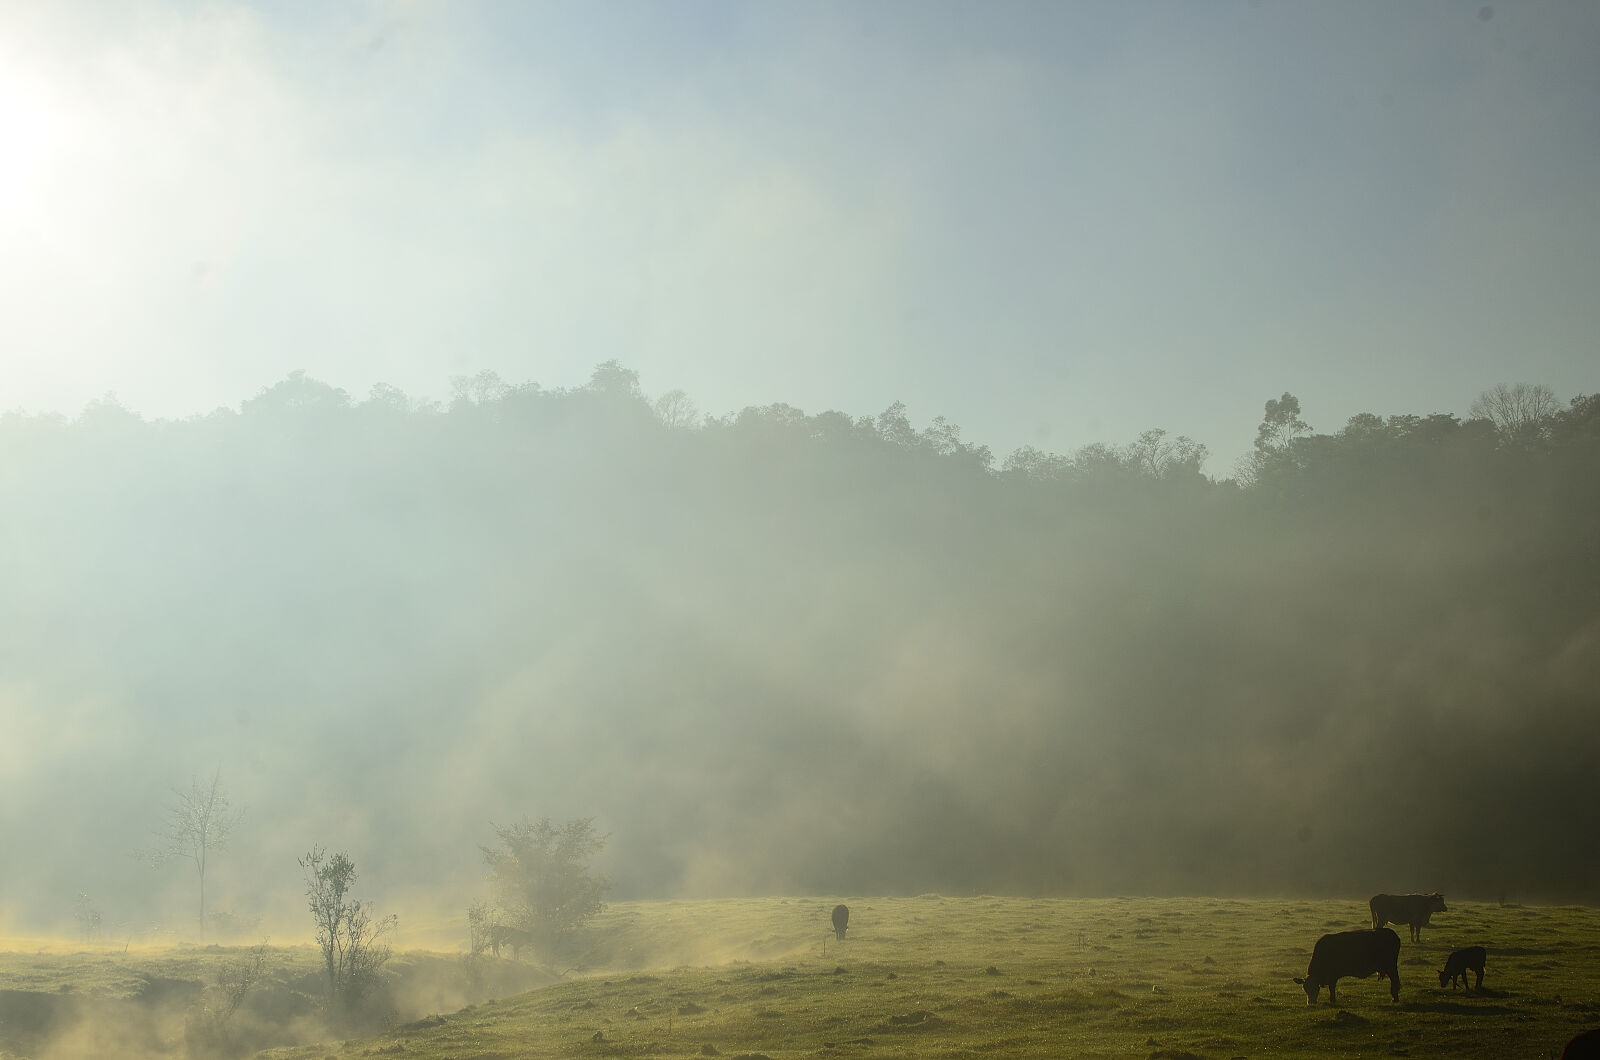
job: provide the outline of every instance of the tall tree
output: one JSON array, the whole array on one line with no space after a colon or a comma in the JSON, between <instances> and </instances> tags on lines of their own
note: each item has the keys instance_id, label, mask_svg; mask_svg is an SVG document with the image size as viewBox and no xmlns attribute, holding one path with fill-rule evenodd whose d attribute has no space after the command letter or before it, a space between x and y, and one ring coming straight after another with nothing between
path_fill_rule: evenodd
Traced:
<instances>
[{"instance_id":1,"label":"tall tree","mask_svg":"<svg viewBox=\"0 0 1600 1060\"><path fill-rule=\"evenodd\" d=\"M202 939L206 930L206 878L211 855L225 847L233 826L238 820L238 812L233 809L221 781L219 767L208 782L193 780L188 790L172 789L177 801L169 806L166 825L158 835L159 843L149 856L152 863L160 865L181 857L192 861L197 870L199 893L199 927Z\"/></svg>"},{"instance_id":2,"label":"tall tree","mask_svg":"<svg viewBox=\"0 0 1600 1060\"><path fill-rule=\"evenodd\" d=\"M1276 454L1287 450L1294 440L1310 432L1309 424L1301 418L1301 407L1299 399L1286 391L1279 399L1270 399L1265 403L1263 420L1258 429L1257 437L1254 444L1257 451L1266 454Z\"/></svg>"},{"instance_id":3,"label":"tall tree","mask_svg":"<svg viewBox=\"0 0 1600 1060\"><path fill-rule=\"evenodd\" d=\"M1291 469L1297 466L1296 443L1310 432L1310 426L1301 416L1301 406L1298 398L1286 391L1279 399L1268 399L1264 407L1264 417L1258 428L1253 451L1241 459L1236 468L1240 481L1249 484L1259 484L1268 476L1278 471Z\"/></svg>"}]
</instances>

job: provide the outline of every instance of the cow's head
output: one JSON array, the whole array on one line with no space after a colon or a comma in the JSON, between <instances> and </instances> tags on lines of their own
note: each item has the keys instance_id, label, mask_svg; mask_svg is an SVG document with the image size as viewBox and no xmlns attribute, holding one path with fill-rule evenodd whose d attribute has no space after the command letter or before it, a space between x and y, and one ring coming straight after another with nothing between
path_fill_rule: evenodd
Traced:
<instances>
[{"instance_id":1,"label":"cow's head","mask_svg":"<svg viewBox=\"0 0 1600 1060\"><path fill-rule=\"evenodd\" d=\"M1307 1006L1315 1005L1320 989L1321 984L1318 980L1308 974L1308 977L1294 977L1294 982L1303 986L1307 999Z\"/></svg>"},{"instance_id":2,"label":"cow's head","mask_svg":"<svg viewBox=\"0 0 1600 1060\"><path fill-rule=\"evenodd\" d=\"M1429 900L1429 911L1447 912L1448 910L1444 900L1444 896L1440 893L1434 892L1426 896Z\"/></svg>"}]
</instances>

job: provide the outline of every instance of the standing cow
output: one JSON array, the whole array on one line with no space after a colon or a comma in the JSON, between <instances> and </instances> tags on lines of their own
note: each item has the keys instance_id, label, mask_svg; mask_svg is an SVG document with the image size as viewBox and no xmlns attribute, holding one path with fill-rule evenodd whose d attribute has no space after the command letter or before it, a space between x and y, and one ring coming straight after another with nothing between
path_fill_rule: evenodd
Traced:
<instances>
[{"instance_id":1,"label":"standing cow","mask_svg":"<svg viewBox=\"0 0 1600 1060\"><path fill-rule=\"evenodd\" d=\"M1409 925L1410 941L1420 942L1420 928L1429 924L1430 913L1448 911L1442 894L1436 892L1425 894L1392 895L1380 894L1372 897L1369 904L1372 928L1376 930L1388 923Z\"/></svg>"},{"instance_id":2,"label":"standing cow","mask_svg":"<svg viewBox=\"0 0 1600 1060\"><path fill-rule=\"evenodd\" d=\"M1392 1000L1399 1001L1398 956L1401 941L1394 931L1384 928L1375 930L1357 930L1324 935L1316 942L1305 978L1295 977L1294 981L1304 987L1308 1005L1315 1005L1321 986L1327 986L1331 1004L1336 1004L1336 986L1338 979L1345 977L1362 978L1373 975L1389 979Z\"/></svg>"},{"instance_id":3,"label":"standing cow","mask_svg":"<svg viewBox=\"0 0 1600 1060\"><path fill-rule=\"evenodd\" d=\"M844 903L835 906L832 912L831 920L837 939L841 940L845 939L849 916L849 909Z\"/></svg>"},{"instance_id":4,"label":"standing cow","mask_svg":"<svg viewBox=\"0 0 1600 1060\"><path fill-rule=\"evenodd\" d=\"M521 947L532 944L532 935L526 930L505 925L491 925L489 932L489 944L495 956L499 958L501 945L508 946L511 950L513 960L520 960L519 953Z\"/></svg>"}]
</instances>

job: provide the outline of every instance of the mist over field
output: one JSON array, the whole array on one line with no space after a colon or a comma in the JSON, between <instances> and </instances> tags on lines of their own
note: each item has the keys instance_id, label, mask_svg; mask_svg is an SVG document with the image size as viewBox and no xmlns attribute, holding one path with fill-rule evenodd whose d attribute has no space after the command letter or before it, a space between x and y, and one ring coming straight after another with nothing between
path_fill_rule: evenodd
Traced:
<instances>
[{"instance_id":1,"label":"mist over field","mask_svg":"<svg viewBox=\"0 0 1600 1060\"><path fill-rule=\"evenodd\" d=\"M781 894L1340 895L1427 889L1482 899L1600 901L1592 756L1600 740L1600 402L1580 397L1521 432L1458 411L1297 426L1285 405L1235 479L1202 475L1203 446L1158 432L1058 455L1025 448L1000 459L942 419L922 424L900 405L871 416L772 405L705 419L687 395L646 396L632 372L612 361L570 390L461 377L445 404L382 387L356 398L301 372L209 416L151 420L108 399L69 418L12 413L0 418L0 928L71 931L77 895L90 895L108 934L193 928L194 867L141 863L178 789L217 771L242 816L208 872L209 907L245 925L305 918L298 858L316 843L350 852L377 907L458 911L484 890L481 846L520 816L591 817L610 840L599 863L620 899Z\"/></svg>"}]
</instances>

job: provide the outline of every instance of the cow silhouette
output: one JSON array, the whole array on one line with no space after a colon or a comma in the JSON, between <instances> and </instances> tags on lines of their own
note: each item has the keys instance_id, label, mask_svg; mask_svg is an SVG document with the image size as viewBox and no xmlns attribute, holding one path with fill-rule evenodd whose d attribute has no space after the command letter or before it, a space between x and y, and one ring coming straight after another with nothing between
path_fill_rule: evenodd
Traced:
<instances>
[{"instance_id":1,"label":"cow silhouette","mask_svg":"<svg viewBox=\"0 0 1600 1060\"><path fill-rule=\"evenodd\" d=\"M519 952L521 947L532 944L531 933L523 929L497 924L489 928L489 943L494 956L499 957L501 947L506 946L510 948L513 960L520 960Z\"/></svg>"},{"instance_id":2,"label":"cow silhouette","mask_svg":"<svg viewBox=\"0 0 1600 1060\"><path fill-rule=\"evenodd\" d=\"M1443 969L1439 973L1439 981L1441 989L1448 983L1453 991L1458 980L1463 988L1470 989L1467 976L1469 970L1476 972L1476 986L1480 991L1486 965L1486 949L1480 945L1454 951L1450 954Z\"/></svg>"},{"instance_id":3,"label":"cow silhouette","mask_svg":"<svg viewBox=\"0 0 1600 1060\"><path fill-rule=\"evenodd\" d=\"M837 939L841 940L845 939L849 916L849 908L842 903L833 908L831 920Z\"/></svg>"},{"instance_id":4,"label":"cow silhouette","mask_svg":"<svg viewBox=\"0 0 1600 1060\"><path fill-rule=\"evenodd\" d=\"M1389 979L1391 998L1397 1002L1399 997L1398 955L1401 943L1397 934L1387 928L1375 930L1348 931L1323 935L1315 945L1306 976L1293 978L1295 982L1303 986L1308 1006L1315 1004L1321 987L1328 987L1330 1004L1337 1004L1336 992L1338 979L1345 977L1363 978L1375 975Z\"/></svg>"},{"instance_id":5,"label":"cow silhouette","mask_svg":"<svg viewBox=\"0 0 1600 1060\"><path fill-rule=\"evenodd\" d=\"M1369 903L1372 929L1376 930L1384 927L1386 923L1409 926L1410 941L1419 942L1421 927L1428 926L1431 912L1449 912L1442 894L1433 892L1426 894L1390 895L1382 894L1373 896Z\"/></svg>"}]
</instances>

